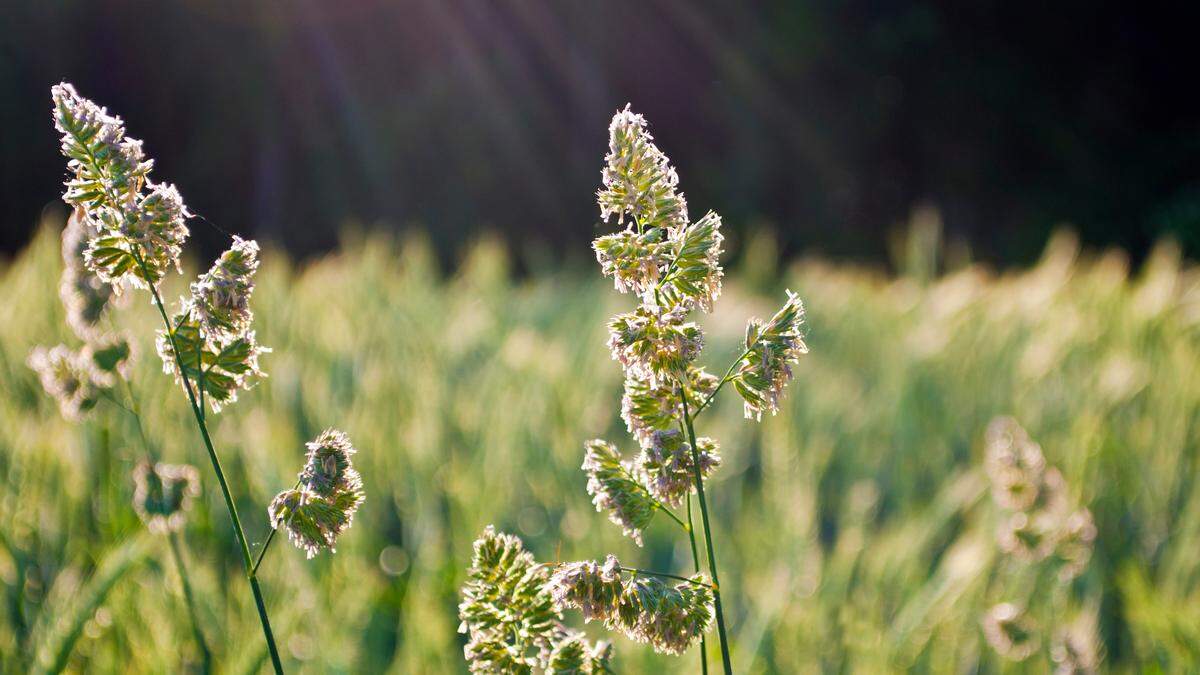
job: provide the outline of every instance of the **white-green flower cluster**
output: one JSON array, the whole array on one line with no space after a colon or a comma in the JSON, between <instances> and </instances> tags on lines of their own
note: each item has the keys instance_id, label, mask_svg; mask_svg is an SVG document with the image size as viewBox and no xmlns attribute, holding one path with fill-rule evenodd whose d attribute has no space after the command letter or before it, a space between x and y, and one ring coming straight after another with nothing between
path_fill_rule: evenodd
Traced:
<instances>
[{"instance_id":1,"label":"white-green flower cluster","mask_svg":"<svg viewBox=\"0 0 1200 675\"><path fill-rule=\"evenodd\" d=\"M157 349L163 363L164 372L174 375L177 383L183 384L179 367L181 363L189 381L207 400L215 412L237 400L238 391L251 388L264 375L259 366L259 356L272 350L258 344L254 332L250 327L252 318L249 303L254 286L254 275L258 268L258 244L235 236L232 246L219 257L208 271L191 284L191 296L180 300L180 308L171 322L174 329L170 335L164 330L158 332ZM179 351L178 364L175 352L176 346Z\"/></svg>"},{"instance_id":2,"label":"white-green flower cluster","mask_svg":"<svg viewBox=\"0 0 1200 675\"><path fill-rule=\"evenodd\" d=\"M744 400L745 417L760 420L763 412L777 413L784 389L792 376L792 368L808 350L803 338L804 308L798 296L789 290L785 304L767 323L755 318L748 322L744 344L744 354L732 375L732 383Z\"/></svg>"},{"instance_id":3,"label":"white-green flower cluster","mask_svg":"<svg viewBox=\"0 0 1200 675\"><path fill-rule=\"evenodd\" d=\"M474 543L474 553L459 607L459 632L469 636L463 652L473 673L576 673L591 674L608 673L612 647L604 642L590 644L582 634L563 627L561 611L556 605L548 587L550 568L537 563L517 537L496 531L489 525Z\"/></svg>"},{"instance_id":4,"label":"white-green flower cluster","mask_svg":"<svg viewBox=\"0 0 1200 675\"><path fill-rule=\"evenodd\" d=\"M628 579L623 578L619 560L610 554L603 565L587 560L557 566L547 586L558 607L580 609L586 621L598 620L610 629L622 632L632 639L652 645L657 652L679 655L683 653L708 630L713 618L713 594L707 577L699 574L673 585L668 585L656 577L634 574Z\"/></svg>"},{"instance_id":5,"label":"white-green flower cluster","mask_svg":"<svg viewBox=\"0 0 1200 675\"><path fill-rule=\"evenodd\" d=\"M632 462L622 460L620 451L609 442L595 438L585 444L585 456L582 468L588 478L587 489L598 512L607 512L610 521L621 526L625 535L633 539L638 545L642 545L642 533L652 520L657 504L645 485L642 473Z\"/></svg>"},{"instance_id":6,"label":"white-green flower cluster","mask_svg":"<svg viewBox=\"0 0 1200 675\"><path fill-rule=\"evenodd\" d=\"M290 540L311 559L323 548L336 553L335 545L339 536L352 525L354 515L365 499L361 476L353 466L351 458L357 451L343 432L331 428L324 431L313 441L307 443L306 462L298 477L298 485L294 488L280 492L272 501L268 508L269 522L274 529L285 528Z\"/></svg>"},{"instance_id":7,"label":"white-green flower cluster","mask_svg":"<svg viewBox=\"0 0 1200 675\"><path fill-rule=\"evenodd\" d=\"M193 501L200 491L198 474L195 468L189 465L153 464L143 461L136 466L133 475L135 489L133 502L135 511L150 531L157 533L167 533L181 528Z\"/></svg>"},{"instance_id":8,"label":"white-green flower cluster","mask_svg":"<svg viewBox=\"0 0 1200 675\"><path fill-rule=\"evenodd\" d=\"M154 162L145 157L141 141L126 137L123 121L88 99L79 96L70 84L62 83L52 88L54 123L61 136L61 151L68 159L69 177L63 197L68 204L82 209L95 236L90 239L85 254L88 268L119 293L124 283L144 287L158 283L172 266L178 269L181 250L189 232L184 221L190 216L175 186L155 183L148 178Z\"/></svg>"},{"instance_id":9,"label":"white-green flower cluster","mask_svg":"<svg viewBox=\"0 0 1200 675\"><path fill-rule=\"evenodd\" d=\"M128 369L132 356L130 343L122 336L104 336L76 350L61 344L50 348L38 346L31 350L26 363L38 376L43 389L57 401L62 415L68 420L77 421L83 418L99 401L102 396L114 388L118 377L127 377Z\"/></svg>"},{"instance_id":10,"label":"white-green flower cluster","mask_svg":"<svg viewBox=\"0 0 1200 675\"><path fill-rule=\"evenodd\" d=\"M693 449L679 430L661 430L653 433L650 444L644 445L638 457L638 465L645 477L645 483L651 494L660 502L678 507L694 488ZM722 463L717 442L711 438L699 437L696 441L701 477L706 478Z\"/></svg>"},{"instance_id":11,"label":"white-green flower cluster","mask_svg":"<svg viewBox=\"0 0 1200 675\"><path fill-rule=\"evenodd\" d=\"M633 376L627 376L625 381L621 415L629 432L643 446L650 444L654 432L678 428L678 421L682 419L682 405L676 385L672 383L664 383L660 386L652 386L648 380ZM687 378L689 383L686 392L691 411L699 409L705 399L714 392L718 383L718 378L695 366L689 366Z\"/></svg>"}]
</instances>

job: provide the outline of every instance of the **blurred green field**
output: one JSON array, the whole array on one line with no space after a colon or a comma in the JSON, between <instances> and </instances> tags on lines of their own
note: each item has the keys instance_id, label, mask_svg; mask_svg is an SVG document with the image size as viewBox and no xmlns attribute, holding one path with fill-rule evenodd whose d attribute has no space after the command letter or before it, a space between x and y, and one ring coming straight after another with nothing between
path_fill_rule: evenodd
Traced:
<instances>
[{"instance_id":1,"label":"blurred green field","mask_svg":"<svg viewBox=\"0 0 1200 675\"><path fill-rule=\"evenodd\" d=\"M1099 532L1090 568L1071 585L1066 606L1035 596L1030 610L1052 623L1090 611L1098 621L1105 671L1194 672L1200 667L1200 492L1196 484L1200 421L1200 273L1163 245L1135 276L1120 253L1081 257L1070 236L1059 236L1034 268L998 276L973 266L930 280L917 265L903 278L810 260L778 268L768 238L752 239L734 262L716 313L702 318L709 344L700 362L721 373L735 355L748 316L770 316L791 287L808 305L810 354L799 367L780 415L757 424L743 420L740 400L728 390L697 431L721 439L726 462L708 488L737 672L1048 672L1046 647L1022 664L1005 662L983 641L980 616L1021 582L994 542L998 518L982 468L982 432L994 415L1015 414L1065 475L1072 497L1092 509ZM515 281L503 249L486 241L473 247L453 274L444 276L419 238L400 242L371 235L348 238L339 253L300 267L266 250L255 302L260 341L275 350L262 361L271 377L211 422L252 542L264 540L269 498L295 481L305 442L329 424L345 429L356 444L368 499L336 553L308 561L291 545L273 548L260 573L287 664L296 672L464 672L456 608L473 538L489 523L522 536L539 560L594 558L615 551L627 565L690 571L690 553L668 521L655 522L640 550L591 506L580 467L583 440L602 436L635 450L619 419L620 371L605 349L605 318L628 305L593 268L542 273ZM0 268L0 659L3 672L24 672L70 646L69 671L177 673L200 663L166 540L145 533L132 508L130 471L140 454L132 419L107 403L82 425L65 422L24 361L34 344L74 343L58 300L58 233L47 227L25 254ZM227 516L183 396L162 373L150 336L157 319L143 293L115 319L136 336L139 358L134 378L151 441L167 460L197 465L205 491L183 534L203 622L222 672L256 672L266 653ZM696 658L671 659L615 636L619 672L694 672ZM185 287L176 275L163 295L174 299Z\"/></svg>"}]
</instances>

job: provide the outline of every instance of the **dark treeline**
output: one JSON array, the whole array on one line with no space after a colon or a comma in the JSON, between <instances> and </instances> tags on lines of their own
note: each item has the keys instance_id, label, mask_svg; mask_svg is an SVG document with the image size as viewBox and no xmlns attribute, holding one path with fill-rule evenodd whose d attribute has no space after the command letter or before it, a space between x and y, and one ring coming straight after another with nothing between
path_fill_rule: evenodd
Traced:
<instances>
[{"instance_id":1,"label":"dark treeline","mask_svg":"<svg viewBox=\"0 0 1200 675\"><path fill-rule=\"evenodd\" d=\"M26 242L42 208L56 200L63 170L49 116L49 87L63 78L121 115L157 162L157 177L178 184L191 208L226 229L279 242L301 255L329 248L346 221L425 227L443 252L453 252L480 230L498 231L517 243L540 242L541 250L585 252L598 218L594 203L609 116L627 101L650 119L654 133L679 170L695 218L711 207L722 213L731 232L763 223L774 227L786 249L886 261L888 233L920 203L940 207L949 237L968 242L976 257L1002 263L1028 261L1053 227L1069 221L1090 245L1120 245L1140 254L1160 235L1173 235L1194 255L1200 251L1200 110L1193 80L1192 22L1131 3L1123 8L1091 3L913 2L524 2L517 0L314 0L222 1L19 0L6 6L0 29L0 216L3 251L16 251ZM221 244L219 232L197 224L196 235L209 249Z\"/></svg>"}]
</instances>

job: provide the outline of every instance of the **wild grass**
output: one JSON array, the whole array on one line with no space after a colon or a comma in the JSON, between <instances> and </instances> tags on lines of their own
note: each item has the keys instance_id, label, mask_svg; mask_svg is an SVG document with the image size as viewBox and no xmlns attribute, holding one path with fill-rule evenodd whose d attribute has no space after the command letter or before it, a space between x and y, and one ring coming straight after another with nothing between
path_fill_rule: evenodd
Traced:
<instances>
[{"instance_id":1,"label":"wild grass","mask_svg":"<svg viewBox=\"0 0 1200 675\"><path fill-rule=\"evenodd\" d=\"M1189 671L1200 667L1200 495L1196 485L1200 414L1200 275L1165 245L1133 276L1121 253L1081 257L1069 237L1058 237L1035 267L998 276L974 266L926 281L808 259L779 270L767 238L748 241L730 269L718 314L699 319L709 339L702 364L719 370L738 354L746 315L771 316L786 286L805 297L813 356L801 361L778 416L746 426L739 399L722 397L705 417L706 432L723 439L724 466L708 481L735 672L890 671L1046 672L1045 652L1014 665L985 644L979 621L1014 579L995 542L1000 513L988 495L981 438L998 413L1016 416L1062 472L1074 498L1092 510L1098 531L1092 563L1070 588L1073 608L1095 611L1107 669ZM456 607L473 540L486 523L520 535L539 560L591 559L600 550L635 556L635 546L593 509L584 494L580 439L624 434L612 405L621 392L620 371L607 355L605 320L624 306L592 268L550 270L516 280L501 247L481 241L448 276L440 273L425 243L372 235L348 238L336 254L299 266L275 250L264 255L255 297L259 339L277 350L262 359L271 376L210 423L253 546L269 534L265 506L278 489L293 484L305 443L334 418L354 440L370 496L334 555L308 560L294 547L278 547L260 573L286 665L302 672L462 672ZM148 537L133 510L131 470L142 454L131 419L107 404L81 424L65 422L23 361L30 348L70 337L58 297L60 221L53 219L26 252L0 268L0 668L17 673L59 660L73 671L166 672L199 668L202 661L166 537ZM183 531L196 606L221 672L255 672L267 661L228 517L211 475L201 473L202 493ZM166 462L203 462L190 411L152 351L156 311L141 300L118 312L138 351L133 377L149 438ZM649 569L691 570L691 553L665 518L652 525L637 556ZM616 636L614 667L622 672L692 672L695 660L661 656ZM166 280L165 297L182 295L187 274Z\"/></svg>"}]
</instances>

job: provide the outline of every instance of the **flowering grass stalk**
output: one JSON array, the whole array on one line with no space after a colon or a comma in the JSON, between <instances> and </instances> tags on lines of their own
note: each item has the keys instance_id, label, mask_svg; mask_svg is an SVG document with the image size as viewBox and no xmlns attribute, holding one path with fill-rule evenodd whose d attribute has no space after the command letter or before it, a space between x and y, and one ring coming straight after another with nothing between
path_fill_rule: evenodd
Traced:
<instances>
[{"instance_id":1,"label":"flowering grass stalk","mask_svg":"<svg viewBox=\"0 0 1200 675\"><path fill-rule=\"evenodd\" d=\"M64 200L75 209L63 243L67 269L61 289L72 327L85 339L94 338L93 329L110 300L130 288L147 289L164 325L156 344L164 369L183 387L229 513L271 660L277 674L283 669L247 538L207 424L206 403L215 414L266 375L259 368L259 356L271 351L257 343L249 304L259 263L258 244L235 236L230 248L190 287L190 295L180 300L177 310L170 317L158 286L172 268L181 272L180 256L189 232L185 222L191 215L176 187L151 181L152 160L145 157L141 141L127 137L122 120L78 94L65 82L52 88L54 125L62 135L61 151L69 160ZM277 519L274 502L271 511L272 532L286 522L295 541L302 532L310 559L320 547L332 549L332 542L351 524L353 514L363 500L361 479L348 462L353 449L338 431L321 445L322 455L310 444L310 464L302 475L310 482L294 501L286 519ZM110 347L96 348L91 341L80 353L61 347L31 354L30 365L38 371L46 390L57 397L64 414L74 418L90 409L101 395L111 395L112 373L124 358ZM135 504L150 529L174 533L181 525L185 502L198 491L194 469L148 462L138 468ZM175 551L191 614L196 617L181 555Z\"/></svg>"},{"instance_id":2,"label":"flowering grass stalk","mask_svg":"<svg viewBox=\"0 0 1200 675\"><path fill-rule=\"evenodd\" d=\"M627 107L613 117L599 203L602 218L622 229L597 238L592 245L603 274L612 278L617 291L637 296L638 306L609 320L608 348L626 375L620 415L641 451L627 460L616 445L600 438L585 443L583 467L593 504L640 547L643 533L658 512L666 514L687 533L696 573L689 577L622 566L612 554L601 564L591 561L556 564L546 584L557 609L578 608L586 621L595 620L659 651L679 656L699 641L702 672L707 672L706 633L716 624L724 673L733 672L705 482L722 464L717 440L696 435L695 420L730 382L743 399L746 417L760 421L763 412L776 413L794 366L807 350L803 337L804 308L798 297L789 291L785 305L768 321L753 319L748 324L742 353L719 380L694 363L704 347L703 330L688 318L693 311L711 312L722 289L720 216L712 212L691 223L676 172L648 132L646 121ZM478 633L466 617L478 610L471 598L487 579L474 579L464 591L464 631ZM703 575L692 506L693 493L698 507L708 573ZM487 669L479 651L469 645L465 655L473 668ZM686 503L686 522L673 511ZM488 541L490 530L475 545ZM679 580L673 587L662 579Z\"/></svg>"}]
</instances>

